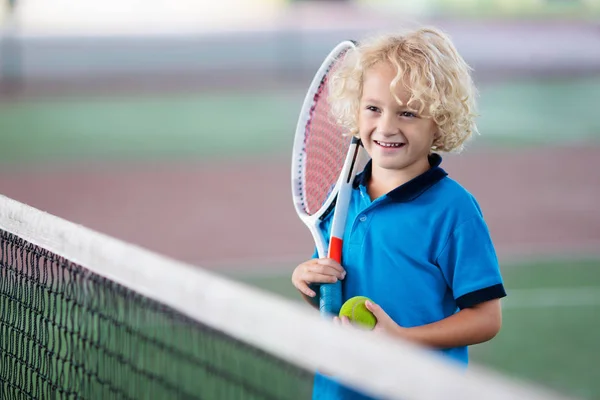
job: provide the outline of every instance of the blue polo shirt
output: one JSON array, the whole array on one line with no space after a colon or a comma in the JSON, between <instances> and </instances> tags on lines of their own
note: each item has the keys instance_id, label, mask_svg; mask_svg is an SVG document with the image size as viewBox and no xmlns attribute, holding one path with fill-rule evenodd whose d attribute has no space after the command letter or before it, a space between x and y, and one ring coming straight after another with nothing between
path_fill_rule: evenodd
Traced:
<instances>
[{"instance_id":1,"label":"blue polo shirt","mask_svg":"<svg viewBox=\"0 0 600 400\"><path fill-rule=\"evenodd\" d=\"M382 307L396 323L403 327L415 327L435 322L448 317L460 310L506 295L494 247L480 208L474 197L458 183L450 178L440 166L442 159L437 153L429 156L430 170L386 194L372 201L366 189L371 175L371 163L367 164L364 170L355 180L344 235L342 263L347 273L342 283L344 301L358 295L367 296ZM368 399L318 374L315 379L314 399ZM458 347L440 351L465 365L468 361L467 347ZM328 238L333 212L322 221L320 228Z\"/></svg>"}]
</instances>

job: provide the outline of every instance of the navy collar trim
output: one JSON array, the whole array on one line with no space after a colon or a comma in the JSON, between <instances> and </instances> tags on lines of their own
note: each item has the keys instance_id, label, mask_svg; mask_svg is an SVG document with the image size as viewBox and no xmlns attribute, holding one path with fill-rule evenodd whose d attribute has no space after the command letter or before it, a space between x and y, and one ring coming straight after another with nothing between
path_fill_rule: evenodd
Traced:
<instances>
[{"instance_id":1,"label":"navy collar trim","mask_svg":"<svg viewBox=\"0 0 600 400\"><path fill-rule=\"evenodd\" d=\"M386 196L393 201L400 202L408 202L417 198L435 184L448 175L440 166L442 158L438 153L433 153L428 156L429 163L431 168L422 174L389 192ZM372 166L372 161L369 161L365 167L363 172L356 176L353 186L355 188L362 186L366 188L371 176Z\"/></svg>"}]
</instances>

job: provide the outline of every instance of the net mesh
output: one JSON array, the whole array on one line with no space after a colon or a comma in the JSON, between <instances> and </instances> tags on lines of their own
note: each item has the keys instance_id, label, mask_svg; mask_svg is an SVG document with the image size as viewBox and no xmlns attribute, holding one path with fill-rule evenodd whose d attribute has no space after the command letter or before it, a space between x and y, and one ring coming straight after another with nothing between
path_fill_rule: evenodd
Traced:
<instances>
[{"instance_id":1,"label":"net mesh","mask_svg":"<svg viewBox=\"0 0 600 400\"><path fill-rule=\"evenodd\" d=\"M468 374L442 358L413 345L383 336L373 340L372 333L343 329L320 318L317 311L147 251L86 229L0 196L0 399L94 399L98 398L141 399L153 398L204 399L311 399L314 370L324 371L341 382L386 399L479 399L484 392L486 399L559 399L553 394L471 366Z\"/></svg>"},{"instance_id":2,"label":"net mesh","mask_svg":"<svg viewBox=\"0 0 600 400\"><path fill-rule=\"evenodd\" d=\"M305 145L306 159L304 181L305 212L309 215L314 215L326 201L331 191L334 187L343 167L348 149L352 138L332 117L328 99L329 95L328 84L328 78L338 66L346 53L342 53L336 58L328 72L323 78L313 98L313 104L310 110L309 116L305 131Z\"/></svg>"},{"instance_id":3,"label":"net mesh","mask_svg":"<svg viewBox=\"0 0 600 400\"><path fill-rule=\"evenodd\" d=\"M129 399L154 398L219 399L285 399L310 398L312 377L310 373L189 318L162 304L151 300L63 258L4 231L0 230L0 362L0 398L50 398L57 394L66 398L116 398Z\"/></svg>"}]
</instances>

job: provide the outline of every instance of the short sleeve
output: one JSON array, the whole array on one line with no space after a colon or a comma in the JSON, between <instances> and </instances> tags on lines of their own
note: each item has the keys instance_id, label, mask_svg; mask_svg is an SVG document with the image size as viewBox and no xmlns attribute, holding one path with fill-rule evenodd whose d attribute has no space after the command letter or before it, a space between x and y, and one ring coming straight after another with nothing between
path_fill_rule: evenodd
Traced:
<instances>
[{"instance_id":1,"label":"short sleeve","mask_svg":"<svg viewBox=\"0 0 600 400\"><path fill-rule=\"evenodd\" d=\"M468 308L487 301L506 296L496 254L487 225L480 214L463 222L454 229L437 259L437 263L440 268L453 292L457 304L460 309Z\"/></svg>"}]
</instances>

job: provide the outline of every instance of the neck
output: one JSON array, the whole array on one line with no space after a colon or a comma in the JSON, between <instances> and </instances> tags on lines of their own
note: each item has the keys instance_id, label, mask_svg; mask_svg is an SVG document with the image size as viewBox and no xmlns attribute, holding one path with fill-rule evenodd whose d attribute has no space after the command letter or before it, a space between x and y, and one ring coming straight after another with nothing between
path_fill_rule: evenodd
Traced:
<instances>
[{"instance_id":1,"label":"neck","mask_svg":"<svg viewBox=\"0 0 600 400\"><path fill-rule=\"evenodd\" d=\"M372 168L371 178L368 184L368 191L371 199L375 199L390 192L400 186L406 183L430 169L429 159L426 156L425 158L405 168L398 170L390 169L386 169L373 165Z\"/></svg>"}]
</instances>

